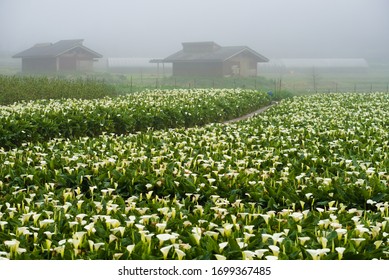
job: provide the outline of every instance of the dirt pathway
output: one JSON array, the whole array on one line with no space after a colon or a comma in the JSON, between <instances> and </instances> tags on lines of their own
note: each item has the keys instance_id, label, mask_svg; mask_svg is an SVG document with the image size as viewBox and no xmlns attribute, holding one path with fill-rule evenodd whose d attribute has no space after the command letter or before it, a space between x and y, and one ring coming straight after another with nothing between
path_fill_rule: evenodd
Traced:
<instances>
[{"instance_id":1,"label":"dirt pathway","mask_svg":"<svg viewBox=\"0 0 389 280\"><path fill-rule=\"evenodd\" d=\"M247 119L255 115L262 113L271 107L272 107L278 104L278 102L272 101L271 104L261 108L251 113L244 115L240 117L223 122L224 124L237 122L243 120Z\"/></svg>"}]
</instances>

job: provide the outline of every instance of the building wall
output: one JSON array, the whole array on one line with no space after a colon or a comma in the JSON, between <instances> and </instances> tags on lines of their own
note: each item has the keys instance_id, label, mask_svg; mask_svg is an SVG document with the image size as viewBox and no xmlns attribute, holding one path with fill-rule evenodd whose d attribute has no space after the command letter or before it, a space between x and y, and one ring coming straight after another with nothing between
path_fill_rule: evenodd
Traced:
<instances>
[{"instance_id":1,"label":"building wall","mask_svg":"<svg viewBox=\"0 0 389 280\"><path fill-rule=\"evenodd\" d=\"M223 76L223 64L220 62L174 62L173 65L173 75L176 76Z\"/></svg>"},{"instance_id":2,"label":"building wall","mask_svg":"<svg viewBox=\"0 0 389 280\"><path fill-rule=\"evenodd\" d=\"M56 57L47 58L43 57L39 58L22 58L22 72L37 73L65 72L74 72L78 71L85 72L93 70L93 66L94 58L89 54L80 50L76 49Z\"/></svg>"},{"instance_id":3,"label":"building wall","mask_svg":"<svg viewBox=\"0 0 389 280\"><path fill-rule=\"evenodd\" d=\"M33 73L43 73L56 72L57 70L57 63L56 58L23 58L22 61L22 72Z\"/></svg>"},{"instance_id":4,"label":"building wall","mask_svg":"<svg viewBox=\"0 0 389 280\"><path fill-rule=\"evenodd\" d=\"M77 60L75 56L62 56L58 57L58 71L63 72L72 72L77 70Z\"/></svg>"},{"instance_id":5,"label":"building wall","mask_svg":"<svg viewBox=\"0 0 389 280\"><path fill-rule=\"evenodd\" d=\"M78 60L77 63L77 71L86 72L93 71L93 60Z\"/></svg>"},{"instance_id":6,"label":"building wall","mask_svg":"<svg viewBox=\"0 0 389 280\"><path fill-rule=\"evenodd\" d=\"M58 57L59 62L58 69L58 70L62 72L87 71L92 71L93 69L93 63L94 59L93 58L90 54L86 52L81 49L74 49Z\"/></svg>"},{"instance_id":7,"label":"building wall","mask_svg":"<svg viewBox=\"0 0 389 280\"><path fill-rule=\"evenodd\" d=\"M250 55L243 52L223 62L198 62L200 61L192 62L173 62L173 76L216 76L220 77L225 76L240 76L244 77L255 76L257 75L257 61Z\"/></svg>"},{"instance_id":8,"label":"building wall","mask_svg":"<svg viewBox=\"0 0 389 280\"><path fill-rule=\"evenodd\" d=\"M252 58L251 56L244 53L241 53L237 55L224 62L223 67L223 72L224 76L240 76L245 77L256 76L257 74L257 61Z\"/></svg>"},{"instance_id":9,"label":"building wall","mask_svg":"<svg viewBox=\"0 0 389 280\"><path fill-rule=\"evenodd\" d=\"M64 72L73 72L77 71L86 72L93 70L93 60L81 59L77 57L64 57L63 56L56 58L22 58L22 72L27 73L41 73Z\"/></svg>"}]
</instances>

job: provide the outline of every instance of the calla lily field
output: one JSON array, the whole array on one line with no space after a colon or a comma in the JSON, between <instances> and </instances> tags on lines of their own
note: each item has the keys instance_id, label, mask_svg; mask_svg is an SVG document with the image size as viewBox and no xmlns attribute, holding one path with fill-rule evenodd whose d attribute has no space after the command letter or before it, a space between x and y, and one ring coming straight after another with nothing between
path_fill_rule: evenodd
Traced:
<instances>
[{"instance_id":1,"label":"calla lily field","mask_svg":"<svg viewBox=\"0 0 389 280\"><path fill-rule=\"evenodd\" d=\"M120 97L86 100L65 99L24 102L1 107L0 190L0 259L45 259L60 260L87 259L222 260L310 260L389 259L389 93L332 93L301 96L285 99L262 113L243 121L225 124L221 122L269 104L268 94L247 90L192 90L157 90ZM38 119L56 128L47 130ZM28 135L20 142L15 135Z\"/></svg>"},{"instance_id":2,"label":"calla lily field","mask_svg":"<svg viewBox=\"0 0 389 280\"><path fill-rule=\"evenodd\" d=\"M227 120L250 112L269 103L270 99L266 93L262 93L252 90L242 90L238 89L222 90L218 89L208 90L195 89L191 90L151 90L120 96L116 98L108 97L90 100L73 98L65 99L48 99L18 102L8 106L0 106L0 147L13 148L25 142L45 141L56 137L67 138L74 138L86 136L93 137L105 133L123 134L140 131L144 131L151 127L155 129L182 127L189 127Z\"/></svg>"}]
</instances>

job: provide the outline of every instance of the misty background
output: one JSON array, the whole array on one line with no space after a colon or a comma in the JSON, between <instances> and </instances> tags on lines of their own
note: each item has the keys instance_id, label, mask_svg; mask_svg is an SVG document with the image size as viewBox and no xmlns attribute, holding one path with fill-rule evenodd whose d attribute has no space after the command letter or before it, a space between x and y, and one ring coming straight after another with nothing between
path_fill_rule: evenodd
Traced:
<instances>
[{"instance_id":1,"label":"misty background","mask_svg":"<svg viewBox=\"0 0 389 280\"><path fill-rule=\"evenodd\" d=\"M389 61L388 45L389 41L389 1L384 0L216 0L57 0L0 0L0 55L9 57L38 43L45 42L54 42L65 39L85 39L84 45L100 53L105 57L144 57L163 58L181 49L181 42L204 41L214 41L222 46L245 45L270 58L364 58L370 61Z\"/></svg>"}]
</instances>

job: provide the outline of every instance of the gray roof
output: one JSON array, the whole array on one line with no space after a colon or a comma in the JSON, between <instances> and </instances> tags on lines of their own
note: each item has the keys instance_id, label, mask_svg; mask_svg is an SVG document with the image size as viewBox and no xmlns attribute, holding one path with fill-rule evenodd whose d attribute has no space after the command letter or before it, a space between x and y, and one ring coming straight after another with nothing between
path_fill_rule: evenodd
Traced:
<instances>
[{"instance_id":1,"label":"gray roof","mask_svg":"<svg viewBox=\"0 0 389 280\"><path fill-rule=\"evenodd\" d=\"M82 45L83 41L82 39L78 39L74 40L62 40L55 43L43 43L37 44L30 48L26 50L14 55L13 58L37 57L56 57L69 51L76 48L81 48L92 55L93 57L98 58L102 58L102 55Z\"/></svg>"},{"instance_id":2,"label":"gray roof","mask_svg":"<svg viewBox=\"0 0 389 280\"><path fill-rule=\"evenodd\" d=\"M167 57L162 61L167 62L188 62L192 61L205 62L222 62L227 60L243 52L251 54L258 62L266 62L270 61L267 58L246 46L231 46L223 47L216 44L212 42L197 42L195 43L183 43L184 49L177 52ZM189 50L185 50L186 46L192 44L195 46L199 46L203 44L209 48L205 50L204 49L200 49L197 51L193 48Z\"/></svg>"}]
</instances>

